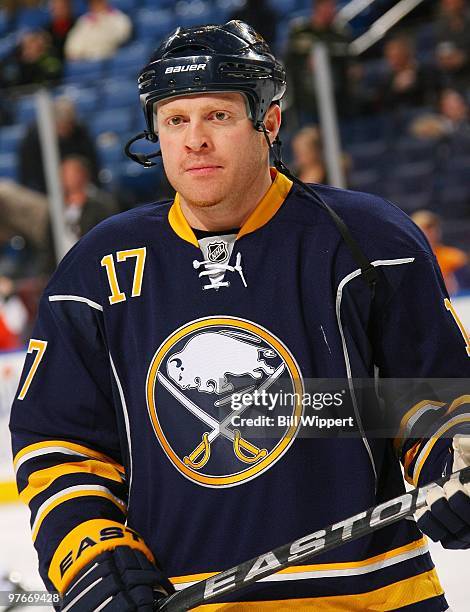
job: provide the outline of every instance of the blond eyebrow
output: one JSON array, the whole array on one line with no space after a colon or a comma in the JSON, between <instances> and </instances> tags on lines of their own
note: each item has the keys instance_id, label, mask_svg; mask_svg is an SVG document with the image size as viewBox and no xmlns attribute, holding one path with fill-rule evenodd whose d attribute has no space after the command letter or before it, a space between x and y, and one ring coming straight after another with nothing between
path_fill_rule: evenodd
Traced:
<instances>
[{"instance_id":1,"label":"blond eyebrow","mask_svg":"<svg viewBox=\"0 0 470 612\"><path fill-rule=\"evenodd\" d=\"M224 106L228 110L233 112L238 110L235 104L230 98L225 98L220 100L220 104L217 102L209 103L198 109L202 112L206 112L210 110L224 110ZM155 107L154 112L157 114L161 114L166 117L176 115L184 114L188 112L188 109L183 106L178 106L174 108L163 106L165 107L159 109Z\"/></svg>"}]
</instances>

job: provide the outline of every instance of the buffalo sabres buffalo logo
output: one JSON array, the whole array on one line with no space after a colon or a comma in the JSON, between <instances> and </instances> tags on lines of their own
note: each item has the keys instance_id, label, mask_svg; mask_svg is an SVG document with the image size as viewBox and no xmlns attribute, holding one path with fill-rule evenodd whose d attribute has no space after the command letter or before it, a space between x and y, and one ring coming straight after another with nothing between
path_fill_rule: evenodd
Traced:
<instances>
[{"instance_id":1,"label":"buffalo sabres buffalo logo","mask_svg":"<svg viewBox=\"0 0 470 612\"><path fill-rule=\"evenodd\" d=\"M218 241L207 244L207 252L209 261L216 263L224 263L228 259L229 255L228 248L226 243L222 241Z\"/></svg>"},{"instance_id":2,"label":"buffalo sabres buffalo logo","mask_svg":"<svg viewBox=\"0 0 470 612\"><path fill-rule=\"evenodd\" d=\"M154 431L163 450L172 463L184 476L197 483L208 487L233 486L248 481L264 472L283 456L295 438L302 413L301 401L303 386L301 374L293 356L281 341L265 329L249 321L228 317L210 317L191 322L177 330L163 342L153 357L148 373L146 385L147 406ZM292 398L290 402L274 406L270 404L270 393L279 396L280 390ZM280 415L283 426L253 428L253 423L265 423L267 419L275 425Z\"/></svg>"}]
</instances>

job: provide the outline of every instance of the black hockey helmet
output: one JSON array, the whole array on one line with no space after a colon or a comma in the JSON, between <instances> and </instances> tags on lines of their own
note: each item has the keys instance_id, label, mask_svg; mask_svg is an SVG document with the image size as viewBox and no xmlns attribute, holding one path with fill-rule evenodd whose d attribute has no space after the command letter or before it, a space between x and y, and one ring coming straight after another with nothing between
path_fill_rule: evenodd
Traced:
<instances>
[{"instance_id":1,"label":"black hockey helmet","mask_svg":"<svg viewBox=\"0 0 470 612\"><path fill-rule=\"evenodd\" d=\"M200 92L240 92L246 96L254 127L259 130L267 110L273 101L278 101L283 96L286 86L285 72L280 62L276 60L263 38L250 26L240 21L233 20L223 25L207 25L189 28L179 27L164 40L152 56L148 64L141 72L138 79L140 98L146 121L148 132L154 135L154 103L175 96Z\"/></svg>"}]
</instances>

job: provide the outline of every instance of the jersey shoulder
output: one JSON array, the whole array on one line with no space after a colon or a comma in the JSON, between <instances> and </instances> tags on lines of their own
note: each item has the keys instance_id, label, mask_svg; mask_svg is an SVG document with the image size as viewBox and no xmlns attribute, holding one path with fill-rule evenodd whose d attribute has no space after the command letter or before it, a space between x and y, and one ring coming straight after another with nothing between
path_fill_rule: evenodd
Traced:
<instances>
[{"instance_id":1,"label":"jersey shoulder","mask_svg":"<svg viewBox=\"0 0 470 612\"><path fill-rule=\"evenodd\" d=\"M84 235L67 253L59 264L46 289L46 293L52 293L76 290L82 290L88 295L99 287L95 277L100 269L102 258L108 254L112 256L118 251L145 247L158 236L159 232L163 234L172 202L161 202L145 204L107 218L101 222Z\"/></svg>"},{"instance_id":2,"label":"jersey shoulder","mask_svg":"<svg viewBox=\"0 0 470 612\"><path fill-rule=\"evenodd\" d=\"M101 222L86 234L82 239L83 242L91 243L96 240L101 240L105 239L109 236L118 237L122 237L130 232L134 233L145 230L150 223L156 231L164 224L168 217L168 213L173 201L160 201L139 205L129 210L109 217Z\"/></svg>"},{"instance_id":3,"label":"jersey shoulder","mask_svg":"<svg viewBox=\"0 0 470 612\"><path fill-rule=\"evenodd\" d=\"M414 255L420 253L433 257L432 252L424 235L405 212L393 203L377 195L317 184L309 185L340 217L345 223L353 236L371 258L382 257L386 254L396 257ZM333 222L324 208L311 196L303 191L300 187L295 186L295 198L304 202L304 214L312 219L313 223L326 223L333 226Z\"/></svg>"},{"instance_id":4,"label":"jersey shoulder","mask_svg":"<svg viewBox=\"0 0 470 612\"><path fill-rule=\"evenodd\" d=\"M149 231L155 236L161 231L167 220L169 210L172 204L169 200L164 202L150 203L141 205L124 212L111 216L102 221L83 236L71 250L70 254L77 251L86 253L100 251L104 248L130 248L132 242L137 242L147 238Z\"/></svg>"}]
</instances>

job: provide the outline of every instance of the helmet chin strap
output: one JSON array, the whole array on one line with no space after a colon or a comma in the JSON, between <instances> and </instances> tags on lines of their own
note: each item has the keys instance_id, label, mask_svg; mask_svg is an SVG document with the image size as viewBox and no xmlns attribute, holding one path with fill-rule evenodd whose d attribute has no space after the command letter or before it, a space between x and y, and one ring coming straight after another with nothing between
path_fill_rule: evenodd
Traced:
<instances>
[{"instance_id":1,"label":"helmet chin strap","mask_svg":"<svg viewBox=\"0 0 470 612\"><path fill-rule=\"evenodd\" d=\"M129 158L143 166L149 168L158 165L150 160L157 157L161 157L161 151L159 150L154 153L146 154L148 153L135 153L131 151L131 145L136 141L144 139L154 143L158 143L158 136L147 131L145 131L138 134L128 141L124 149L125 153Z\"/></svg>"},{"instance_id":2,"label":"helmet chin strap","mask_svg":"<svg viewBox=\"0 0 470 612\"><path fill-rule=\"evenodd\" d=\"M379 278L377 271L371 263L366 257L355 239L350 232L347 226L343 220L324 200L315 190L292 174L290 170L286 167L281 158L281 150L282 144L278 134L272 143L269 137L270 132L264 124L260 124L260 129L263 133L273 157L274 165L277 170L286 176L306 192L313 197L316 202L328 213L350 250L353 257L361 270L361 275L369 287L373 296L375 293L375 286Z\"/></svg>"}]
</instances>

